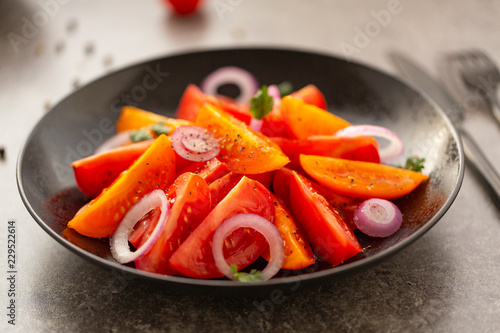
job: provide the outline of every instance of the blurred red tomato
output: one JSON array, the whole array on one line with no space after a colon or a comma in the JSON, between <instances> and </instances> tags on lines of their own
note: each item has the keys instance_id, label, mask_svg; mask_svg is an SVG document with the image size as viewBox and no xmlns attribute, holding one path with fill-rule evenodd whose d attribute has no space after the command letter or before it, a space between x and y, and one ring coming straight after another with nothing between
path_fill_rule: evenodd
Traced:
<instances>
[{"instance_id":1,"label":"blurred red tomato","mask_svg":"<svg viewBox=\"0 0 500 333\"><path fill-rule=\"evenodd\" d=\"M187 15L193 13L196 9L201 0L162 0L165 2L171 5L173 8L176 14L183 15Z\"/></svg>"}]
</instances>

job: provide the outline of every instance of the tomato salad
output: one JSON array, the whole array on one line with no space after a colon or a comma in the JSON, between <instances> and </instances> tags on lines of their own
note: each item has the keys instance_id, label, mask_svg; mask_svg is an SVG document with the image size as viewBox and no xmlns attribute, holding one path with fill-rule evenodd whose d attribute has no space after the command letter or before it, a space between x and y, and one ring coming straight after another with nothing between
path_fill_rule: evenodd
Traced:
<instances>
[{"instance_id":1,"label":"tomato salad","mask_svg":"<svg viewBox=\"0 0 500 333\"><path fill-rule=\"evenodd\" d=\"M116 125L118 134L103 144L94 155L74 162L73 167L77 184L83 193L91 199L67 225L82 235L95 238L110 237L111 254L120 264L134 262L136 269L162 274L204 279L225 277L246 282L268 280L280 270L297 270L311 266L317 261L323 261L333 266L339 265L363 251L353 231L357 229L373 237L386 237L397 231L404 221L398 207L390 201L408 194L429 178L421 172L423 159L410 158L406 168L391 166L387 163L403 154L403 144L396 134L385 128L369 125L356 126L328 111L324 95L312 84L293 92L284 90L290 85L274 85L258 87L251 75L238 68L223 68L202 83L201 88L192 84L186 87L174 119L130 106L124 106ZM233 82L247 81L240 90L247 95L237 100L218 95L213 85L230 82L233 74ZM261 257L269 262L263 271L240 272ZM382 149L375 137L385 137L390 143Z\"/></svg>"}]
</instances>

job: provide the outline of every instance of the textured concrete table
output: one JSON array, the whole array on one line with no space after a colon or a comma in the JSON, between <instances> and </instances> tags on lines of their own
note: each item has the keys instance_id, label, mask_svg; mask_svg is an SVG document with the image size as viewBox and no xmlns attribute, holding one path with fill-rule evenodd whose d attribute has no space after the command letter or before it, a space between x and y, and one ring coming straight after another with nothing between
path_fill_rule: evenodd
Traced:
<instances>
[{"instance_id":1,"label":"textured concrete table","mask_svg":"<svg viewBox=\"0 0 500 333\"><path fill-rule=\"evenodd\" d=\"M500 332L500 226L499 211L474 174L467 171L461 191L448 213L431 231L403 251L382 263L342 280L288 295L284 303L263 309L261 301L190 296L177 296L143 281L122 279L89 263L59 245L35 223L22 204L15 181L15 165L19 147L37 121L55 103L76 88L106 73L146 59L181 51L220 46L274 46L297 47L344 56L394 73L386 53L395 50L407 52L436 74L436 61L445 53L471 48L483 48L500 64L500 1L385 1L275 0L271 1L229 0L205 0L199 15L181 19L173 16L158 0L128 1L66 0L0 1L0 144L5 150L5 159L0 160L1 199L0 204L0 267L7 267L7 222L13 218L17 224L17 243L16 326L8 325L8 275L0 277L0 331L43 332L97 331L104 332L149 331L257 331L448 332ZM477 108L470 111L465 124L488 153L494 165L500 165L500 131L483 110Z\"/></svg>"}]
</instances>

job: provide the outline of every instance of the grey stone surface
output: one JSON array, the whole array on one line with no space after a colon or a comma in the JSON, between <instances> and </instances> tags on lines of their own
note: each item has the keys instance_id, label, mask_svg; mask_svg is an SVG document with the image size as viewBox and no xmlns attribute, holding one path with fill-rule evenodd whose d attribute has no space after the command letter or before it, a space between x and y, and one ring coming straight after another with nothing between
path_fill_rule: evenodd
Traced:
<instances>
[{"instance_id":1,"label":"grey stone surface","mask_svg":"<svg viewBox=\"0 0 500 333\"><path fill-rule=\"evenodd\" d=\"M6 273L6 221L14 218L18 225L17 326L8 325L6 314L8 284L5 277L0 278L0 331L43 332L97 331L102 332L199 332L241 331L394 332L499 332L500 326L500 213L473 173L467 170L461 191L452 207L440 222L417 242L382 263L343 279L288 295L283 302L272 307L264 300L175 295L160 286L136 280L125 280L87 262L59 245L40 228L26 211L17 192L15 180L15 164L19 148L33 126L49 107L79 86L108 72L142 60L181 51L205 48L254 45L297 47L343 56L342 46L348 44L359 49L351 59L375 66L389 72L395 72L387 58L387 52L397 50L409 53L427 67L431 73L437 74L436 61L445 53L472 48L482 48L500 64L500 1L333 1L323 0L309 1L291 0L253 1L205 0L200 14L186 18L173 17L160 1L79 0L25 1L8 2L0 0L0 145L6 148L6 159L0 161L1 198L0 265ZM466 126L487 151L494 165L500 165L500 131L482 109L469 110ZM397 4L397 11L376 27L375 17L392 5ZM371 28L373 37L361 44L357 31ZM16 51L8 37L11 32L24 36ZM27 36L22 30L27 21L40 25ZM222 3L231 7L225 12L215 9Z\"/></svg>"}]
</instances>

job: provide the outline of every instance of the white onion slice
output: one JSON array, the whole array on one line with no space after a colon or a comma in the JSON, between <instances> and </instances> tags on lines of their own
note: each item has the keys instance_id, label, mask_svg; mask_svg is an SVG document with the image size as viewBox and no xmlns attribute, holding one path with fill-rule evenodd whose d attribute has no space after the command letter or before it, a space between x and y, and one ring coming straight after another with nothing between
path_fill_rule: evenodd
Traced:
<instances>
[{"instance_id":1,"label":"white onion slice","mask_svg":"<svg viewBox=\"0 0 500 333\"><path fill-rule=\"evenodd\" d=\"M217 139L209 132L205 128L196 126L179 126L172 134L172 145L177 154L187 160L203 162L211 159L219 154L220 150Z\"/></svg>"},{"instance_id":2,"label":"white onion slice","mask_svg":"<svg viewBox=\"0 0 500 333\"><path fill-rule=\"evenodd\" d=\"M113 234L110 238L111 252L112 256L120 263L124 264L136 260L146 253L153 245L159 236L166 222L169 212L169 206L167 198L163 190L154 190L142 198L130 208L121 221ZM160 207L161 213L158 221L153 231L148 239L134 252L130 251L128 239L132 230L138 221L145 215L156 207Z\"/></svg>"},{"instance_id":3,"label":"white onion slice","mask_svg":"<svg viewBox=\"0 0 500 333\"><path fill-rule=\"evenodd\" d=\"M228 279L237 280L234 276L235 273L227 263L223 254L223 248L226 237L239 228L248 228L253 229L262 234L265 238L269 245L270 251L270 259L267 266L262 272L261 281L266 281L273 277L281 268L285 257L284 248L284 244L279 231L276 226L266 219L256 214L238 214L223 222L216 230L213 237L212 248L216 266Z\"/></svg>"},{"instance_id":4,"label":"white onion slice","mask_svg":"<svg viewBox=\"0 0 500 333\"><path fill-rule=\"evenodd\" d=\"M336 132L334 136L343 137L369 136L373 136L383 138L388 140L389 144L385 147L379 148L379 155L382 163L386 163L392 161L402 155L404 149L404 145L402 141L397 134L386 128L380 126L370 125L358 125L356 126L350 126Z\"/></svg>"},{"instance_id":5,"label":"white onion slice","mask_svg":"<svg viewBox=\"0 0 500 333\"><path fill-rule=\"evenodd\" d=\"M103 153L103 152L122 146L126 144L132 143L130 136L132 132L133 131L125 131L118 133L113 136L105 141L99 146L96 149L94 153L95 154Z\"/></svg>"},{"instance_id":6,"label":"white onion slice","mask_svg":"<svg viewBox=\"0 0 500 333\"><path fill-rule=\"evenodd\" d=\"M240 92L239 96L235 100L239 103L248 103L251 97L253 97L258 90L259 86L257 79L249 72L241 68L233 66L228 66L217 69L206 77L201 84L201 89L205 94L212 95L216 95L219 87L225 84L234 84L239 88Z\"/></svg>"},{"instance_id":7,"label":"white onion slice","mask_svg":"<svg viewBox=\"0 0 500 333\"><path fill-rule=\"evenodd\" d=\"M402 223L402 214L398 207L390 201L383 199L372 198L362 202L355 211L353 221L361 232L373 237L387 237L391 235L399 229Z\"/></svg>"}]
</instances>

